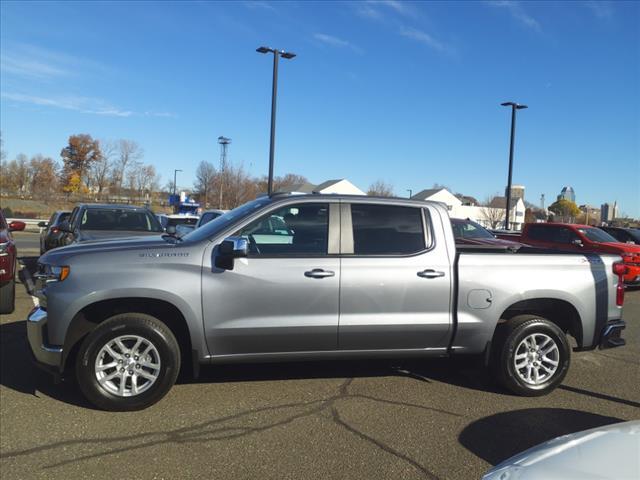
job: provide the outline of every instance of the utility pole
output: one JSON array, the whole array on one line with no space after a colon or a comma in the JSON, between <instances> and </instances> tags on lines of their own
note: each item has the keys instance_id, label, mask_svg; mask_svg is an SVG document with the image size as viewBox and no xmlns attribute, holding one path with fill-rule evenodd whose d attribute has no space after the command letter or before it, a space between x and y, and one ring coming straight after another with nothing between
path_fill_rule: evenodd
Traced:
<instances>
[{"instance_id":1,"label":"utility pole","mask_svg":"<svg viewBox=\"0 0 640 480\"><path fill-rule=\"evenodd\" d=\"M406 190L410 193L409 194L408 198L412 198L412 189L408 189Z\"/></svg>"},{"instance_id":2,"label":"utility pole","mask_svg":"<svg viewBox=\"0 0 640 480\"><path fill-rule=\"evenodd\" d=\"M221 146L221 151L219 171L220 178L219 183L219 204L218 208L222 209L224 183L227 165L227 146L231 143L231 139L223 136L218 136L218 142Z\"/></svg>"}]
</instances>

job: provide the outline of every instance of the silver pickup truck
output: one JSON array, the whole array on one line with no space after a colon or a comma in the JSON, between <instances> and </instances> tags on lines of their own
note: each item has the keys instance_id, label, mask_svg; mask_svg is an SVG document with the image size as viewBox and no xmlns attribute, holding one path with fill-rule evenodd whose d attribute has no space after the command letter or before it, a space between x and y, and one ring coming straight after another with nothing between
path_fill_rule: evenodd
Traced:
<instances>
[{"instance_id":1,"label":"silver pickup truck","mask_svg":"<svg viewBox=\"0 0 640 480\"><path fill-rule=\"evenodd\" d=\"M322 359L482 354L502 386L520 395L534 396L548 393L562 381L569 367L571 348L566 335L574 337L578 350L621 346L623 287L619 277L625 272L616 256L545 253L524 247L517 252L497 247L456 247L446 208L436 203L354 196L281 194L259 198L225 214L180 239L170 235L68 246L42 255L36 275L39 304L30 314L27 321L29 344L38 364L60 376L74 371L82 393L96 406L110 410L142 409L161 399L174 383L181 367L196 376L201 364Z\"/></svg>"}]
</instances>

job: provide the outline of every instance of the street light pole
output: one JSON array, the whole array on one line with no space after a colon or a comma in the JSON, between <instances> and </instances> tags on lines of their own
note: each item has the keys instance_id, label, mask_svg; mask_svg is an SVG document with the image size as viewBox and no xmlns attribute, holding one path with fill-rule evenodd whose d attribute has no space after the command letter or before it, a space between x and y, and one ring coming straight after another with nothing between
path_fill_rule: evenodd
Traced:
<instances>
[{"instance_id":1,"label":"street light pole","mask_svg":"<svg viewBox=\"0 0 640 480\"><path fill-rule=\"evenodd\" d=\"M514 102L503 102L501 106L510 106L512 110L511 121L510 148L509 160L508 177L507 189L506 194L505 229L510 230L510 220L511 198L512 178L513 160L515 132L516 114L516 110L528 108L526 105L521 105Z\"/></svg>"},{"instance_id":2,"label":"street light pole","mask_svg":"<svg viewBox=\"0 0 640 480\"><path fill-rule=\"evenodd\" d=\"M407 198L412 198L412 189L407 189L408 193L409 191L409 197Z\"/></svg>"},{"instance_id":3,"label":"street light pole","mask_svg":"<svg viewBox=\"0 0 640 480\"><path fill-rule=\"evenodd\" d=\"M259 47L256 51L264 54L269 53L273 53L273 68L272 91L271 120L270 145L269 160L268 185L268 195L271 196L273 192L274 155L275 143L276 110L277 96L278 70L278 65L279 57L290 59L297 56L293 53L266 47Z\"/></svg>"}]
</instances>

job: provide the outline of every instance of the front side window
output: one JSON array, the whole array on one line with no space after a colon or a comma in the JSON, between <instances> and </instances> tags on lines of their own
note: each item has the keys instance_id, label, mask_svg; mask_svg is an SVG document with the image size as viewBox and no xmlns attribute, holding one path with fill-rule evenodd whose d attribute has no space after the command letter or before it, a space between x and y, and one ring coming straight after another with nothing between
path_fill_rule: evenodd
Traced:
<instances>
[{"instance_id":1,"label":"front side window","mask_svg":"<svg viewBox=\"0 0 640 480\"><path fill-rule=\"evenodd\" d=\"M397 255L417 253L425 249L425 236L421 209L412 207L366 204L351 204L351 211L353 230L354 255Z\"/></svg>"},{"instance_id":2,"label":"front side window","mask_svg":"<svg viewBox=\"0 0 640 480\"><path fill-rule=\"evenodd\" d=\"M608 233L604 231L597 228L590 228L584 229L577 229L591 241L600 243L617 242L618 240Z\"/></svg>"},{"instance_id":3,"label":"front side window","mask_svg":"<svg viewBox=\"0 0 640 480\"><path fill-rule=\"evenodd\" d=\"M272 212L254 221L237 232L236 235L247 239L249 243L249 252L251 256L290 255L294 256L307 255L327 255L329 215L328 204L304 203L285 207Z\"/></svg>"}]
</instances>

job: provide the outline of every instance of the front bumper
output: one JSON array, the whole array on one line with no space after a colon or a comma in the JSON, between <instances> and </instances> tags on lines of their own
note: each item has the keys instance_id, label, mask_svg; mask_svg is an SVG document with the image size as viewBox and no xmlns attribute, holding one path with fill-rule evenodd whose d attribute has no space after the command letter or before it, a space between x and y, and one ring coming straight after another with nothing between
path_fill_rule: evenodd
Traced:
<instances>
[{"instance_id":1,"label":"front bumper","mask_svg":"<svg viewBox=\"0 0 640 480\"><path fill-rule=\"evenodd\" d=\"M625 321L621 320L615 320L609 322L603 327L600 338L599 347L601 349L615 348L616 347L624 346L627 342L621 336L621 332L625 329L626 325Z\"/></svg>"},{"instance_id":2,"label":"front bumper","mask_svg":"<svg viewBox=\"0 0 640 480\"><path fill-rule=\"evenodd\" d=\"M37 365L42 368L53 373L62 373L62 367L63 349L59 346L48 345L48 339L46 333L47 315L47 311L40 307L37 307L32 310L27 319L27 334L29 344Z\"/></svg>"}]
</instances>

